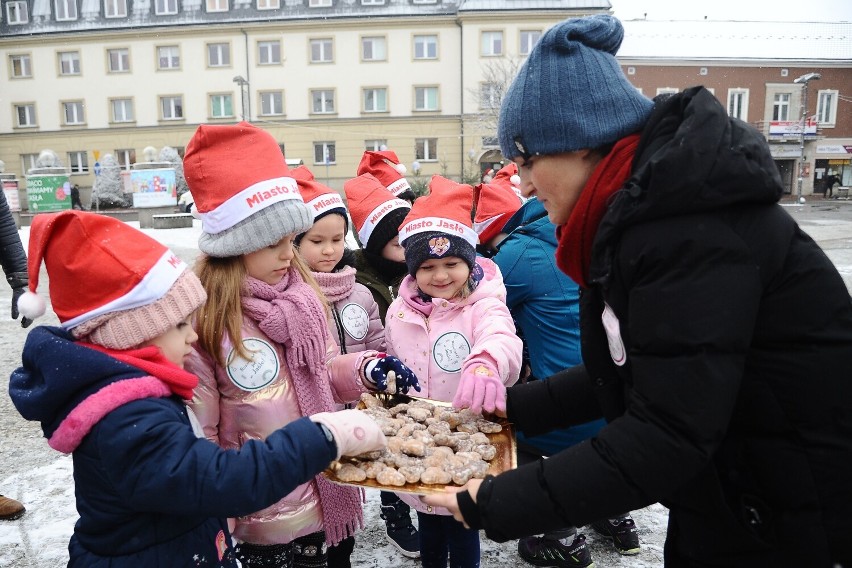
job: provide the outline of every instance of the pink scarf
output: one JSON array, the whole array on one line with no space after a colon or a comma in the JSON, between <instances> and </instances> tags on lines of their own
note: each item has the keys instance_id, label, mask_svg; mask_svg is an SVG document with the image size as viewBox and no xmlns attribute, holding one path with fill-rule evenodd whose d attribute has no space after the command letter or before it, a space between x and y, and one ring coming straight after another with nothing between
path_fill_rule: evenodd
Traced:
<instances>
[{"instance_id":1,"label":"pink scarf","mask_svg":"<svg viewBox=\"0 0 852 568\"><path fill-rule=\"evenodd\" d=\"M325 309L313 289L306 283L295 269L290 269L279 283L273 286L251 277L246 278L241 302L244 313L257 322L259 327L269 338L283 346L286 361L302 416L335 410L325 358L328 339ZM333 546L354 533L359 528L364 528L360 490L335 484L318 474L315 478L318 491L327 543Z\"/></svg>"},{"instance_id":2,"label":"pink scarf","mask_svg":"<svg viewBox=\"0 0 852 568\"><path fill-rule=\"evenodd\" d=\"M337 272L326 273L312 272L312 274L325 295L330 302L335 302L347 298L351 293L356 280L356 271L352 266L347 266Z\"/></svg>"}]
</instances>

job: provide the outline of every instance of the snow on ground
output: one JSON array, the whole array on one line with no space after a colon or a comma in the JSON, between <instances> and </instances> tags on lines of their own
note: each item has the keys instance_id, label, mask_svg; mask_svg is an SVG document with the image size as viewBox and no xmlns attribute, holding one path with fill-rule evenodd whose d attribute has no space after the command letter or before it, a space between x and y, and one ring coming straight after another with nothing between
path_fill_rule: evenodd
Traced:
<instances>
[{"instance_id":1,"label":"snow on ground","mask_svg":"<svg viewBox=\"0 0 852 568\"><path fill-rule=\"evenodd\" d=\"M67 564L67 543L76 520L71 459L48 448L38 425L22 419L9 401L7 389L0 390L0 493L21 500L27 507L27 513L18 521L0 521L0 567L17 568L53 568ZM588 528L584 529L597 567L652 568L662 566L667 510L659 504L634 512L643 549L639 556L625 557L615 553L608 541L600 538ZM378 491L368 490L365 508L366 529L358 535L352 561L353 567L414 567L420 564L402 556L385 539L379 512ZM836 219L818 219L811 222L802 222L803 229L818 241L852 288L852 221ZM20 353L26 333L9 315L10 289L0 286L0 339L5 349L0 349L0 374L7 377L20 362ZM199 220L190 229L142 230L164 244L190 264L198 253L196 243L201 230ZM517 555L515 542L497 544L482 536L482 568L505 568L527 566ZM59 322L49 310L40 323L55 325ZM19 232L26 248L29 235L29 227L23 227ZM46 276L38 286L43 295L47 295Z\"/></svg>"}]
</instances>

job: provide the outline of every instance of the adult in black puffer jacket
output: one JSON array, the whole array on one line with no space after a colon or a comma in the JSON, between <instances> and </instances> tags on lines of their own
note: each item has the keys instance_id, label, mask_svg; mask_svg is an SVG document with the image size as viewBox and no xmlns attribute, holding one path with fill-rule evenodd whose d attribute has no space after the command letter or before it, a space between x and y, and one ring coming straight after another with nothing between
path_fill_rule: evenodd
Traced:
<instances>
[{"instance_id":1,"label":"adult in black puffer jacket","mask_svg":"<svg viewBox=\"0 0 852 568\"><path fill-rule=\"evenodd\" d=\"M28 284L27 259L19 234L6 198L4 193L0 192L0 262L7 280L13 291L11 310L12 319L18 319L18 312L17 301L20 295L24 293ZM21 324L25 329L32 321L24 316L21 320Z\"/></svg>"},{"instance_id":2,"label":"adult in black puffer jacket","mask_svg":"<svg viewBox=\"0 0 852 568\"><path fill-rule=\"evenodd\" d=\"M556 262L583 287L581 318L584 365L547 379L510 389L507 414L527 436L591 420L593 407L610 421L596 437L543 461L474 484L458 496L457 514L495 540L513 539L565 525L580 525L660 501L670 509L665 555L666 566L852 566L852 482L852 302L840 275L823 252L777 203L784 189L764 138L751 127L729 116L710 92L698 86L652 104L630 87L614 60L623 32L620 23L607 15L565 21L544 34L506 96L500 122L501 151L521 165L522 190L543 200L560 238Z\"/></svg>"}]
</instances>

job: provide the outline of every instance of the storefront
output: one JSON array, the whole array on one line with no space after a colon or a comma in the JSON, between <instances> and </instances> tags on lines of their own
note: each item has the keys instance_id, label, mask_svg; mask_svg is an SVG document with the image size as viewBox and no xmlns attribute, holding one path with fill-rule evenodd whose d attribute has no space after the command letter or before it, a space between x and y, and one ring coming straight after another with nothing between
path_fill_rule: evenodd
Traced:
<instances>
[{"instance_id":1,"label":"storefront","mask_svg":"<svg viewBox=\"0 0 852 568\"><path fill-rule=\"evenodd\" d=\"M830 141L822 141L817 144L815 168L813 173L814 185L821 192L825 191L825 179L836 179L843 188L852 187L852 139L835 139Z\"/></svg>"}]
</instances>

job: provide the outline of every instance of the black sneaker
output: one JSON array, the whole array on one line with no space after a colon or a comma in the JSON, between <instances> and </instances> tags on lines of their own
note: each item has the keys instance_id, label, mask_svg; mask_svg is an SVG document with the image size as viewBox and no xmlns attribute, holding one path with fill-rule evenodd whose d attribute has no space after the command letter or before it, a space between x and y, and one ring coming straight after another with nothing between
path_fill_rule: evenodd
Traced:
<instances>
[{"instance_id":1,"label":"black sneaker","mask_svg":"<svg viewBox=\"0 0 852 568\"><path fill-rule=\"evenodd\" d=\"M419 539L419 533L412 523L407 506L400 502L398 503L402 506L390 505L381 505L381 518L385 520L387 537L390 543L394 545L404 556L411 558L420 558ZM403 512L403 508L407 509Z\"/></svg>"},{"instance_id":2,"label":"black sneaker","mask_svg":"<svg viewBox=\"0 0 852 568\"><path fill-rule=\"evenodd\" d=\"M591 524L592 528L599 534L612 540L614 546L617 552L623 555L635 555L640 553L640 544L637 529L633 520L629 515L617 519L597 521Z\"/></svg>"},{"instance_id":3,"label":"black sneaker","mask_svg":"<svg viewBox=\"0 0 852 568\"><path fill-rule=\"evenodd\" d=\"M568 568L594 568L594 563L587 545L585 535L577 534L569 546L564 545L558 540L542 537L530 537L519 540L518 545L518 554L526 562L533 565L543 567Z\"/></svg>"}]
</instances>

